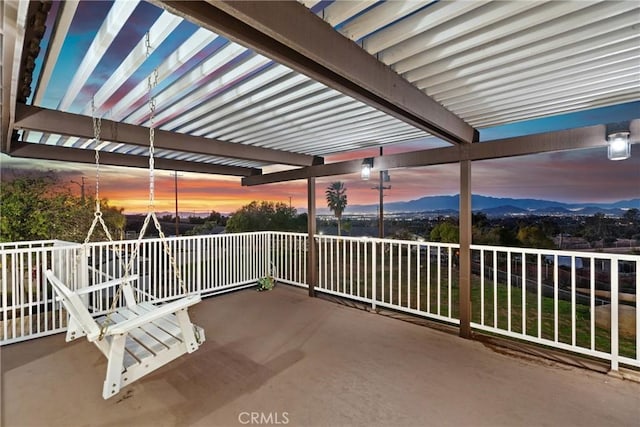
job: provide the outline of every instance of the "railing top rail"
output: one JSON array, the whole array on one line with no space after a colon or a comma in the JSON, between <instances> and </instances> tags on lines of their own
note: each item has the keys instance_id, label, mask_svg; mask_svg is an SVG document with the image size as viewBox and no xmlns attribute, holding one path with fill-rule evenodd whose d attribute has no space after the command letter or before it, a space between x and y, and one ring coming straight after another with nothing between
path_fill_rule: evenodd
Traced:
<instances>
[{"instance_id":1,"label":"railing top rail","mask_svg":"<svg viewBox=\"0 0 640 427\"><path fill-rule=\"evenodd\" d=\"M221 239L247 236L266 235L280 232L262 231L258 231L256 232L228 233L212 234L189 236L167 236L165 240L172 241L193 241L202 240ZM99 246L129 245L136 244L137 239L129 239L125 240L117 240L112 242L108 241L90 242L90 245ZM141 240L145 243L161 243L163 240L159 237L146 237Z\"/></svg>"},{"instance_id":2,"label":"railing top rail","mask_svg":"<svg viewBox=\"0 0 640 427\"><path fill-rule=\"evenodd\" d=\"M269 231L268 233L276 235L284 235L298 237L307 237L308 235L308 233L298 232L294 232L276 231Z\"/></svg>"},{"instance_id":3,"label":"railing top rail","mask_svg":"<svg viewBox=\"0 0 640 427\"><path fill-rule=\"evenodd\" d=\"M63 251L73 249L78 249L83 246L80 244L70 244L66 245L60 245L38 246L11 248L0 248L0 255L3 254L9 255L14 254L21 254L41 252Z\"/></svg>"},{"instance_id":4,"label":"railing top rail","mask_svg":"<svg viewBox=\"0 0 640 427\"><path fill-rule=\"evenodd\" d=\"M536 255L585 258L594 259L612 259L622 261L640 262L640 255L564 250L482 245L473 244L470 249L477 250L492 251ZM45 249L50 251L54 248L80 248L83 244L58 240L42 240L38 241L6 242L0 244L0 253L23 253ZM314 239L323 240L340 240L358 242L369 242L395 244L403 244L419 246L435 246L445 248L460 248L458 243L449 243L392 239L363 236L341 236L316 234ZM269 231L260 231L256 232L229 233L210 235L170 237L169 239L181 241L220 239L248 236L263 235L278 235L282 236L307 237L308 233ZM98 247L135 244L136 239L111 242L90 242L90 246ZM163 241L158 237L144 238L144 242L155 243Z\"/></svg>"},{"instance_id":5,"label":"railing top rail","mask_svg":"<svg viewBox=\"0 0 640 427\"><path fill-rule=\"evenodd\" d=\"M524 253L526 254L552 256L554 255L562 257L595 258L593 259L616 259L622 261L640 261L640 255L610 253L602 252L596 252L576 251L552 249L543 249L516 247L481 245L471 245L471 249L476 250L484 250L502 252L508 252L520 254Z\"/></svg>"},{"instance_id":6,"label":"railing top rail","mask_svg":"<svg viewBox=\"0 0 640 427\"><path fill-rule=\"evenodd\" d=\"M389 243L402 244L421 246L436 246L443 247L458 248L460 244L456 243L432 242L428 241L408 240L393 239L385 238L383 239L375 237L363 236L340 236L332 235L316 234L315 238L319 239L340 240L363 242Z\"/></svg>"},{"instance_id":7,"label":"railing top rail","mask_svg":"<svg viewBox=\"0 0 640 427\"><path fill-rule=\"evenodd\" d=\"M25 248L38 247L44 247L56 245L58 246L65 245L73 245L77 243L71 242L61 240L51 239L49 240L26 241L8 242L0 242L0 249L11 248L20 248L27 247Z\"/></svg>"}]
</instances>

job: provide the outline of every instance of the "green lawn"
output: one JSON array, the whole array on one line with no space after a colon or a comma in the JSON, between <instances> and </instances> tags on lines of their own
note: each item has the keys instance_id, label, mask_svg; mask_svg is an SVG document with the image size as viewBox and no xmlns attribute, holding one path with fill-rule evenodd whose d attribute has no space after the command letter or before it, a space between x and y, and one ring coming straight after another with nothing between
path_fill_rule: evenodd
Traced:
<instances>
[{"instance_id":1,"label":"green lawn","mask_svg":"<svg viewBox=\"0 0 640 427\"><path fill-rule=\"evenodd\" d=\"M392 265L391 269L383 269L380 262L381 254L377 253L376 278L376 300L398 306L454 318L459 316L459 297L458 274L454 267L451 279L447 276L448 262L445 258L441 259L441 277L437 277L437 263L432 260L428 263L424 262L417 268L415 258L402 249L392 248L385 253L385 266ZM557 329L554 320L555 306L553 297L541 296L539 311L537 294L528 290L525 292L524 311L525 322L523 322L522 288L512 285L510 290L505 282L500 280L494 288L493 281L486 278L484 292L484 324L513 332L555 341L556 335L559 342L572 345L572 315L571 302L559 299L557 303L558 322ZM371 252L367 252L367 264L364 260L364 249L361 250L360 265L351 264L348 251L343 255L341 247L334 246L334 256L320 262L320 278L326 276L329 282L328 289L349 293L359 296L371 298L374 271L368 271L365 285L364 271L371 266ZM575 345L585 348L591 348L591 314L589 305L575 303ZM473 275L472 280L472 322L481 323L481 293L480 276ZM610 329L596 326L594 332L594 346L597 351L610 352ZM634 338L619 336L619 351L622 356L634 358L636 353ZM357 274L358 267L361 271L359 281ZM508 303L509 295L511 299L511 311ZM540 331L538 325L538 315L540 319ZM494 316L498 323L494 325ZM494 307L494 291L496 303Z\"/></svg>"}]
</instances>

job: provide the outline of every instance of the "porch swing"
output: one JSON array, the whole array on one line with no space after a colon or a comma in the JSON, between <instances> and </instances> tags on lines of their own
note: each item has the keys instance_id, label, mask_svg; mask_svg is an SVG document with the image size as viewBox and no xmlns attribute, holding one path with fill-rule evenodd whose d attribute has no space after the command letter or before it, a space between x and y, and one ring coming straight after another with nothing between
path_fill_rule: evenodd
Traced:
<instances>
[{"instance_id":1,"label":"porch swing","mask_svg":"<svg viewBox=\"0 0 640 427\"><path fill-rule=\"evenodd\" d=\"M45 271L46 277L69 314L68 328L66 338L67 343L85 335L89 342L93 342L108 360L102 395L105 400L113 396L123 388L184 354L195 352L205 340L204 329L191 323L187 309L201 300L200 295L192 294L175 301L160 305L149 302L137 302L132 284L139 280L138 274L132 274L133 265L138 259L141 242L152 219L159 234L164 251L168 257L176 278L185 294L188 292L154 210L154 137L153 116L155 109L154 100L150 97L151 120L149 148L149 208L141 230L122 277L73 291L68 287L50 270ZM96 167L96 194L94 218L84 242L86 246L99 222L109 241L113 240L102 216L99 194L100 119L95 118L95 109L93 117ZM105 316L94 319L82 299L86 294L116 288L109 310ZM123 295L125 304L122 308L115 307ZM149 93L152 87L149 79Z\"/></svg>"}]
</instances>

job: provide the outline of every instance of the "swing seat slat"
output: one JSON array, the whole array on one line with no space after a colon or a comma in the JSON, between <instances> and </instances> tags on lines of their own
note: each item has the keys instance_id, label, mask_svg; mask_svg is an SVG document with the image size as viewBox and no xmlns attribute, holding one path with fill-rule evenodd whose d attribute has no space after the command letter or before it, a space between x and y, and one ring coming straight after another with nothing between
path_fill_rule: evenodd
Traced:
<instances>
[{"instance_id":1,"label":"swing seat slat","mask_svg":"<svg viewBox=\"0 0 640 427\"><path fill-rule=\"evenodd\" d=\"M162 305L155 305L149 302L131 304L127 300L127 306L118 309L110 314L110 322L100 339L100 325L105 321L106 316L94 320L79 296L79 292L72 291L57 278L50 269L44 273L70 315L67 339L69 341L84 335L100 349L107 359L107 371L103 391L103 398L107 399L118 393L121 388L148 374L184 354L196 351L204 340L204 331L198 326L192 324L189 318L187 309L200 301L200 296L193 295ZM112 285L123 285L122 280L112 280ZM129 286L133 280L126 280L125 287ZM132 293L128 290L124 293Z\"/></svg>"},{"instance_id":2,"label":"swing seat slat","mask_svg":"<svg viewBox=\"0 0 640 427\"><path fill-rule=\"evenodd\" d=\"M80 289L75 291L76 294L81 295L87 294L98 291L106 289L111 288L127 283L131 283L137 281L139 277L137 274L133 274L122 278L118 278L95 284L85 288Z\"/></svg>"}]
</instances>

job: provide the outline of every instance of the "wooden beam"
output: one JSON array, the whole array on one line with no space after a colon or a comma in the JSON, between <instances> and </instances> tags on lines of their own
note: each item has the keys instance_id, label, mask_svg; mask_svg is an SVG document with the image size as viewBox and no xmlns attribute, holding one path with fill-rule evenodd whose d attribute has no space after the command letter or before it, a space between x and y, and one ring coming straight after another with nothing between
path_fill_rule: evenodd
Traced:
<instances>
[{"instance_id":1,"label":"wooden beam","mask_svg":"<svg viewBox=\"0 0 640 427\"><path fill-rule=\"evenodd\" d=\"M601 125L509 138L487 142L423 150L411 152L374 157L374 168L380 170L437 165L442 164L455 163L466 160L482 160L511 157L542 153L601 147L606 147L606 125ZM358 159L308 167L244 178L242 184L246 186L258 185L318 177L341 175L359 172L363 159ZM640 118L630 121L631 143L640 143Z\"/></svg>"},{"instance_id":2,"label":"wooden beam","mask_svg":"<svg viewBox=\"0 0 640 427\"><path fill-rule=\"evenodd\" d=\"M299 166L309 166L323 163L323 159L319 157L223 141L156 129L154 143L156 148L192 153L278 164L283 164ZM90 139L94 137L93 125L90 117L32 106L18 103L16 109L15 128ZM149 128L141 126L101 119L101 139L106 141L117 142L146 147L149 145Z\"/></svg>"},{"instance_id":3,"label":"wooden beam","mask_svg":"<svg viewBox=\"0 0 640 427\"><path fill-rule=\"evenodd\" d=\"M316 202L315 179L312 177L307 179L308 205L308 232L307 271L307 275L306 279L308 287L308 293L310 297L315 297L315 286L317 285L318 271L318 252L317 243L315 239L316 229Z\"/></svg>"},{"instance_id":4,"label":"wooden beam","mask_svg":"<svg viewBox=\"0 0 640 427\"><path fill-rule=\"evenodd\" d=\"M10 156L15 157L49 160L65 161L91 164L95 162L95 154L94 150L72 148L59 146L18 142L13 142ZM155 168L159 169L235 176L248 176L260 174L260 169L202 163L160 158L155 158ZM107 152L100 152L100 163L104 165L144 168L150 167L148 157Z\"/></svg>"},{"instance_id":5,"label":"wooden beam","mask_svg":"<svg viewBox=\"0 0 640 427\"><path fill-rule=\"evenodd\" d=\"M473 141L475 129L364 50L354 42L344 37L325 22L296 1L181 1L151 0L156 4L202 27L209 29L295 70L313 79L376 108L410 124L453 143L466 143Z\"/></svg>"},{"instance_id":6,"label":"wooden beam","mask_svg":"<svg viewBox=\"0 0 640 427\"><path fill-rule=\"evenodd\" d=\"M460 163L460 189L459 212L459 250L457 256L458 260L459 276L459 336L465 338L471 338L471 254L472 232L472 207L471 203L472 199L471 182L471 161L465 160Z\"/></svg>"}]
</instances>

